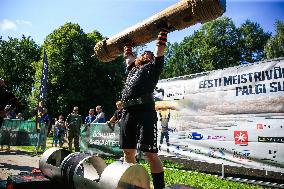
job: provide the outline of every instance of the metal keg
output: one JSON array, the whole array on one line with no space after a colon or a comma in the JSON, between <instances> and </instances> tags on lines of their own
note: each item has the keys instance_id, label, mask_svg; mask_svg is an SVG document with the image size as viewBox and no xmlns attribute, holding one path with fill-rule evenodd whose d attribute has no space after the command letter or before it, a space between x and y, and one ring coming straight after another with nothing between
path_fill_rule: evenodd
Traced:
<instances>
[{"instance_id":1,"label":"metal keg","mask_svg":"<svg viewBox=\"0 0 284 189\"><path fill-rule=\"evenodd\" d=\"M93 188L97 188L95 187L94 187L99 180L101 175L103 171L107 166L104 160L101 158L97 156L91 154L85 153L74 153L69 155L63 160L63 161L61 165L61 170L62 180L64 183L68 183L69 187L78 189L79 188L90 188L85 184L84 183L82 187L78 182L87 183L93 183Z\"/></svg>"},{"instance_id":2,"label":"metal keg","mask_svg":"<svg viewBox=\"0 0 284 189\"><path fill-rule=\"evenodd\" d=\"M117 161L107 166L105 170L103 172L100 181L100 189L127 189L131 188L136 189L134 188L145 189L150 189L150 178L147 172L144 167L138 164L124 163L126 162Z\"/></svg>"},{"instance_id":3,"label":"metal keg","mask_svg":"<svg viewBox=\"0 0 284 189\"><path fill-rule=\"evenodd\" d=\"M114 162L107 166L105 162L101 157L87 153L83 153L79 152L71 153L65 150L58 148L51 148L44 153L40 161L40 169L44 175L59 182L66 184L66 188L79 189L133 189L137 188L142 189L150 189L150 179L148 174L144 167L140 165L136 164L124 163L121 161Z\"/></svg>"},{"instance_id":4,"label":"metal keg","mask_svg":"<svg viewBox=\"0 0 284 189\"><path fill-rule=\"evenodd\" d=\"M63 163L64 158L70 154L70 152L61 148L53 147L55 148L51 148L45 151L42 155L39 162L39 168L45 176L51 179L59 180L62 178L61 175L61 168L60 168L62 161Z\"/></svg>"}]
</instances>

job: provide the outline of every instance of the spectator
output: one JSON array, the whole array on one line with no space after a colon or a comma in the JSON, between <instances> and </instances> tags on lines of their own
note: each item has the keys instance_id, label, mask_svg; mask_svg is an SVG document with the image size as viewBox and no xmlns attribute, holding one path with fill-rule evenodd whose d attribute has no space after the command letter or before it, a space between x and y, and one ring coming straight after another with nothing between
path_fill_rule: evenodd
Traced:
<instances>
[{"instance_id":1,"label":"spectator","mask_svg":"<svg viewBox=\"0 0 284 189\"><path fill-rule=\"evenodd\" d=\"M3 121L4 118L8 112L13 111L16 107L18 103L18 101L14 94L6 89L6 85L4 80L1 77L0 79L0 113L0 128L1 128Z\"/></svg>"},{"instance_id":2,"label":"spectator","mask_svg":"<svg viewBox=\"0 0 284 189\"><path fill-rule=\"evenodd\" d=\"M10 110L12 111L7 112L6 117L8 119L16 119L16 112L15 114L14 110ZM9 106L8 104L6 108L9 108L10 104Z\"/></svg>"},{"instance_id":3,"label":"spectator","mask_svg":"<svg viewBox=\"0 0 284 189\"><path fill-rule=\"evenodd\" d=\"M1 95L0 102L0 117L2 117L2 118L9 112L13 111L16 107L18 103L18 101L14 94L6 89L5 81L4 80L0 78L0 97ZM0 122L1 124L3 123L1 122Z\"/></svg>"},{"instance_id":4,"label":"spectator","mask_svg":"<svg viewBox=\"0 0 284 189\"><path fill-rule=\"evenodd\" d=\"M42 148L40 149L44 152L46 148L46 142L48 131L49 126L51 122L51 120L49 114L47 112L49 111L45 108L43 108L42 111L42 115L40 119L40 131L38 136L38 140L37 144L35 148L35 153L37 153L39 149L40 146Z\"/></svg>"},{"instance_id":5,"label":"spectator","mask_svg":"<svg viewBox=\"0 0 284 189\"><path fill-rule=\"evenodd\" d=\"M65 131L65 126L64 117L61 115L60 115L58 120L55 122L54 131L53 141L52 146L55 145L53 146L57 147L57 144L59 140L59 146L61 147L63 146Z\"/></svg>"},{"instance_id":6,"label":"spectator","mask_svg":"<svg viewBox=\"0 0 284 189\"><path fill-rule=\"evenodd\" d=\"M73 140L74 138L74 143L75 151L78 152L80 151L79 142L80 133L80 129L82 124L82 116L78 114L79 109L77 108L79 107L74 107L73 110L73 112L68 115L66 120L66 124L68 131L68 142L69 150L72 151L72 146Z\"/></svg>"},{"instance_id":7,"label":"spectator","mask_svg":"<svg viewBox=\"0 0 284 189\"><path fill-rule=\"evenodd\" d=\"M13 93L7 90L6 91L6 86L4 80L0 78L0 127L1 129L4 118L9 112L14 110L18 104L18 100L17 99ZM4 144L7 144L7 151L11 150L10 149L10 134L8 130L3 131L2 129L2 137L0 142L1 144L1 150L3 150ZM3 137L4 136L6 137Z\"/></svg>"},{"instance_id":8,"label":"spectator","mask_svg":"<svg viewBox=\"0 0 284 189\"><path fill-rule=\"evenodd\" d=\"M51 121L49 126L48 127L47 136L52 136L52 133L51 132L54 127L57 120L57 118L51 118Z\"/></svg>"},{"instance_id":9,"label":"spectator","mask_svg":"<svg viewBox=\"0 0 284 189\"><path fill-rule=\"evenodd\" d=\"M114 130L114 128L115 124L119 121L122 115L123 109L123 103L121 101L117 101L116 104L117 110L115 110L114 114L109 121L107 121L108 126L113 130Z\"/></svg>"},{"instance_id":10,"label":"spectator","mask_svg":"<svg viewBox=\"0 0 284 189\"><path fill-rule=\"evenodd\" d=\"M161 150L161 144L163 144L163 140L164 138L166 139L167 147L167 152L169 152L169 150L168 146L170 145L169 142L169 131L172 129L169 129L168 125L170 118L170 111L169 111L167 116L166 117L161 114L163 113L159 112L159 113L161 124L161 128L160 143L159 150Z\"/></svg>"},{"instance_id":11,"label":"spectator","mask_svg":"<svg viewBox=\"0 0 284 189\"><path fill-rule=\"evenodd\" d=\"M102 108L99 104L99 106L96 106L96 109L97 115L95 119L92 123L105 123L106 121L105 114L102 110Z\"/></svg>"},{"instance_id":12,"label":"spectator","mask_svg":"<svg viewBox=\"0 0 284 189\"><path fill-rule=\"evenodd\" d=\"M96 119L96 115L95 117L94 112L95 110L94 109L90 109L89 111L89 115L85 118L85 124L89 125L91 123Z\"/></svg>"},{"instance_id":13,"label":"spectator","mask_svg":"<svg viewBox=\"0 0 284 189\"><path fill-rule=\"evenodd\" d=\"M16 119L23 120L25 119L23 118L21 113L19 113L16 115Z\"/></svg>"}]
</instances>

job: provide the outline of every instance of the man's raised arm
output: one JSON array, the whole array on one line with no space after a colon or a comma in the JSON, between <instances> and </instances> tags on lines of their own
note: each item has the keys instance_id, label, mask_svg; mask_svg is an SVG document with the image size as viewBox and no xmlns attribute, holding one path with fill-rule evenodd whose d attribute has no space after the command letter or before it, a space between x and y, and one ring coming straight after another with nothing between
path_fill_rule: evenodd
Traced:
<instances>
[{"instance_id":1,"label":"man's raised arm","mask_svg":"<svg viewBox=\"0 0 284 189\"><path fill-rule=\"evenodd\" d=\"M126 61L127 66L130 66L133 62L134 64L134 62L136 58L135 58L133 53L132 50L132 45L133 44L129 43L125 45L124 48L124 57Z\"/></svg>"},{"instance_id":2,"label":"man's raised arm","mask_svg":"<svg viewBox=\"0 0 284 189\"><path fill-rule=\"evenodd\" d=\"M158 35L155 51L154 52L154 56L157 57L163 56L166 48L167 39L167 35L168 31L167 29L161 29L161 30Z\"/></svg>"}]
</instances>

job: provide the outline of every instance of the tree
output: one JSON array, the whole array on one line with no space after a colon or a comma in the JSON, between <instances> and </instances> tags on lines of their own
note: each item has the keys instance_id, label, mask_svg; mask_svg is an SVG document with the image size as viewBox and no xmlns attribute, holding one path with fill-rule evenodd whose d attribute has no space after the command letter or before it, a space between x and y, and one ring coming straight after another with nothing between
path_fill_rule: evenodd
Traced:
<instances>
[{"instance_id":1,"label":"tree","mask_svg":"<svg viewBox=\"0 0 284 189\"><path fill-rule=\"evenodd\" d=\"M276 58L280 57L284 57L284 25L282 21L278 20L275 22L275 26L276 32L275 36L271 37L268 41L265 47L265 57L268 59Z\"/></svg>"},{"instance_id":2,"label":"tree","mask_svg":"<svg viewBox=\"0 0 284 189\"><path fill-rule=\"evenodd\" d=\"M177 58L180 56L179 45L176 41L175 43L171 44L172 43L167 43L167 46L165 54L165 62L163 71L161 75L161 78L168 78L173 77L179 75L184 75L180 69L182 66L177 64L181 64L181 58Z\"/></svg>"},{"instance_id":3,"label":"tree","mask_svg":"<svg viewBox=\"0 0 284 189\"><path fill-rule=\"evenodd\" d=\"M30 38L32 37L27 37L23 35L21 39L13 38L9 37L7 41L3 40L0 36L0 77L4 78L6 82L8 89L14 93L20 100L21 105L17 111L24 113L24 117L28 116L29 97L31 93L35 80L35 69L33 65L39 60L39 55L40 49L38 45Z\"/></svg>"},{"instance_id":4,"label":"tree","mask_svg":"<svg viewBox=\"0 0 284 189\"><path fill-rule=\"evenodd\" d=\"M102 35L97 31L87 34L82 30L78 24L66 23L66 24L55 30L47 36L42 47L46 50L49 66L49 70L47 86L46 102L45 104L52 116L56 117L60 114L67 115L71 110L73 106L79 106L81 114L87 114L89 108L93 108L97 105L102 105L108 114L115 105L115 101L119 99L118 95L121 88L123 76L123 66L121 57L110 63L101 63L96 58L92 58L94 44L102 39ZM40 84L41 71L42 61L37 68L37 76L36 90L35 98L37 95Z\"/></svg>"},{"instance_id":5,"label":"tree","mask_svg":"<svg viewBox=\"0 0 284 189\"><path fill-rule=\"evenodd\" d=\"M180 44L176 44L170 45L166 54L166 60L165 69L162 76L165 77L171 77L196 73L200 72L213 70L238 65L241 59L241 54L239 46L239 33L232 20L226 17L225 17L208 23L204 24L199 31L195 31L193 35L185 37Z\"/></svg>"},{"instance_id":6,"label":"tree","mask_svg":"<svg viewBox=\"0 0 284 189\"><path fill-rule=\"evenodd\" d=\"M255 22L249 21L251 20L246 20L246 22L241 25L238 30L239 30L240 34L240 45L242 57L242 61L247 62L253 62L260 61L264 56L264 47L271 35L272 34L264 32L263 28L261 28L259 24Z\"/></svg>"}]
</instances>

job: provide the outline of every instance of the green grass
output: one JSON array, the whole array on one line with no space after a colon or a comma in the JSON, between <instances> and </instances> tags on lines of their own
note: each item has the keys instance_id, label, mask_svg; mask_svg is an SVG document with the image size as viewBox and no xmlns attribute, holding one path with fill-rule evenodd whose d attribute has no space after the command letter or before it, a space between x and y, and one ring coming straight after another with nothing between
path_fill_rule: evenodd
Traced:
<instances>
[{"instance_id":1,"label":"green grass","mask_svg":"<svg viewBox=\"0 0 284 189\"><path fill-rule=\"evenodd\" d=\"M21 150L29 152L34 152L35 146L15 146L15 148ZM51 148L52 141L52 137L47 137L46 150L50 148Z\"/></svg>"},{"instance_id":2,"label":"green grass","mask_svg":"<svg viewBox=\"0 0 284 189\"><path fill-rule=\"evenodd\" d=\"M181 170L184 168L183 165L180 165L168 160L166 160L162 162L165 168L166 166L165 173L165 182L168 187L168 185L179 184L183 184L199 188L206 189L258 189L269 188L267 187L263 187L258 185L248 184L237 182L230 181L213 176L208 174L202 173L195 171L187 171ZM148 172L149 176L151 174L149 164L142 160L140 163ZM113 158L104 158L104 159L108 165L109 164L115 161ZM172 169L167 169L170 168Z\"/></svg>"},{"instance_id":3,"label":"green grass","mask_svg":"<svg viewBox=\"0 0 284 189\"><path fill-rule=\"evenodd\" d=\"M245 184L237 182L229 181L215 177L211 175L209 175L195 171L189 171L183 172L179 170L170 170L166 169L165 172L165 179L166 185L177 184L177 183L182 184L193 186L206 189L226 189L230 188L241 189L253 189L262 188L262 187L254 185Z\"/></svg>"},{"instance_id":4,"label":"green grass","mask_svg":"<svg viewBox=\"0 0 284 189\"><path fill-rule=\"evenodd\" d=\"M31 152L33 152L35 147L33 146L16 146L17 149L26 151Z\"/></svg>"},{"instance_id":5,"label":"green grass","mask_svg":"<svg viewBox=\"0 0 284 189\"><path fill-rule=\"evenodd\" d=\"M179 170L174 168L172 169L165 169L165 181L166 185L181 184L192 186L199 188L208 189L263 189L263 187L258 185L247 184L243 183L230 181L213 176L208 174L202 173L195 171L187 171ZM150 168L148 164L144 163L142 164L141 164L148 172L150 175Z\"/></svg>"}]
</instances>

